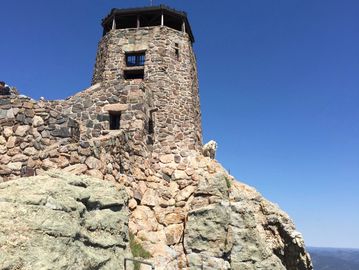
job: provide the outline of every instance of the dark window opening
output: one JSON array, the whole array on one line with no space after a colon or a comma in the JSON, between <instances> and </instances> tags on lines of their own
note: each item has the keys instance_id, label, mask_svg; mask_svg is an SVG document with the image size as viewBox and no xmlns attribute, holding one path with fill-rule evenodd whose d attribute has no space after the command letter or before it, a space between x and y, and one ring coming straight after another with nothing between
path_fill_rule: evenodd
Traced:
<instances>
[{"instance_id":1,"label":"dark window opening","mask_svg":"<svg viewBox=\"0 0 359 270\"><path fill-rule=\"evenodd\" d=\"M124 77L126 80L137 79L144 79L144 69L137 69L133 70L125 70L124 73Z\"/></svg>"},{"instance_id":2,"label":"dark window opening","mask_svg":"<svg viewBox=\"0 0 359 270\"><path fill-rule=\"evenodd\" d=\"M141 52L143 53L132 53L126 54L126 64L128 67L139 66L144 66L145 62L145 53Z\"/></svg>"},{"instance_id":3,"label":"dark window opening","mask_svg":"<svg viewBox=\"0 0 359 270\"><path fill-rule=\"evenodd\" d=\"M154 140L152 136L150 135L148 136L147 137L147 144L149 145L153 145L154 144Z\"/></svg>"},{"instance_id":4,"label":"dark window opening","mask_svg":"<svg viewBox=\"0 0 359 270\"><path fill-rule=\"evenodd\" d=\"M121 29L133 28L137 28L137 16L133 15L135 16L125 16L120 18L118 22L116 20L116 28Z\"/></svg>"},{"instance_id":5,"label":"dark window opening","mask_svg":"<svg viewBox=\"0 0 359 270\"><path fill-rule=\"evenodd\" d=\"M154 132L154 122L152 118L150 118L148 124L148 132L149 134L153 134Z\"/></svg>"},{"instance_id":6,"label":"dark window opening","mask_svg":"<svg viewBox=\"0 0 359 270\"><path fill-rule=\"evenodd\" d=\"M179 31L182 31L182 28L183 22L182 18L180 18L173 16L168 15L165 17L164 24L164 25Z\"/></svg>"},{"instance_id":7,"label":"dark window opening","mask_svg":"<svg viewBox=\"0 0 359 270\"><path fill-rule=\"evenodd\" d=\"M144 14L140 16L140 26L143 27L156 26L161 25L161 15L156 13L152 13L154 14Z\"/></svg>"},{"instance_id":8,"label":"dark window opening","mask_svg":"<svg viewBox=\"0 0 359 270\"><path fill-rule=\"evenodd\" d=\"M120 128L120 122L121 114L119 113L110 112L110 130L119 130Z\"/></svg>"},{"instance_id":9,"label":"dark window opening","mask_svg":"<svg viewBox=\"0 0 359 270\"><path fill-rule=\"evenodd\" d=\"M147 128L148 132L147 140L147 144L152 145L153 145L155 140L154 135L155 122L153 117L153 113L157 111L159 109L155 108L153 108L149 110L149 116Z\"/></svg>"},{"instance_id":10,"label":"dark window opening","mask_svg":"<svg viewBox=\"0 0 359 270\"><path fill-rule=\"evenodd\" d=\"M177 43L175 43L175 54L178 61L179 59L179 55L180 57L179 52L179 44Z\"/></svg>"}]
</instances>

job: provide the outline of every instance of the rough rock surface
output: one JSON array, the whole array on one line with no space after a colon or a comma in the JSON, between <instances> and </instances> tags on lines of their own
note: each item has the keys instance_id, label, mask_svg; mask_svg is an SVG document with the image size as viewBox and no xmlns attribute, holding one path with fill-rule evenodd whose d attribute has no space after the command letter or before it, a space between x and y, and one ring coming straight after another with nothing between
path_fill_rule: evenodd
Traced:
<instances>
[{"instance_id":1,"label":"rough rock surface","mask_svg":"<svg viewBox=\"0 0 359 270\"><path fill-rule=\"evenodd\" d=\"M201 180L194 194L194 199L201 203L199 205L193 204L192 209L189 213L184 236L184 244L191 269L200 269L204 267L208 269L221 269L244 270L256 269L277 270L300 270L311 269L311 262L305 250L302 237L295 229L294 225L288 216L276 206L263 198L258 192L246 185L235 182L226 174L218 173L212 177ZM203 200L211 197L213 202L202 207Z\"/></svg>"},{"instance_id":2,"label":"rough rock surface","mask_svg":"<svg viewBox=\"0 0 359 270\"><path fill-rule=\"evenodd\" d=\"M311 270L312 266L310 258L305 249L304 242L301 234L296 231L293 223L289 217L275 205L266 200L254 189L237 181L225 171L218 162L200 154L191 153L179 163L169 158L153 158L153 165L147 169L143 168L131 177L125 178L124 183L131 197L130 207L131 211L129 227L139 241L153 256L150 260L155 264L157 270L198 269L267 270Z\"/></svg>"},{"instance_id":3,"label":"rough rock surface","mask_svg":"<svg viewBox=\"0 0 359 270\"><path fill-rule=\"evenodd\" d=\"M128 197L123 189L119 190L111 183L86 177L81 177L52 171L46 175L0 183L0 263L1 269L116 269L123 269L123 257L128 256L128 211L126 206Z\"/></svg>"}]
</instances>

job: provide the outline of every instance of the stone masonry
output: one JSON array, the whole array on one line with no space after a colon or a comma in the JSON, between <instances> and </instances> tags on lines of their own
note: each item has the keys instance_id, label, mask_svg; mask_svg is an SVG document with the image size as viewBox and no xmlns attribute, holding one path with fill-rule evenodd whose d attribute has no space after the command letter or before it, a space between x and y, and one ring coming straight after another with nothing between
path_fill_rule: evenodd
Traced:
<instances>
[{"instance_id":1,"label":"stone masonry","mask_svg":"<svg viewBox=\"0 0 359 270\"><path fill-rule=\"evenodd\" d=\"M167 27L154 26L137 29L120 29L111 31L100 41L93 79L93 83L105 82L115 88L126 83L123 74L125 56L126 52L145 51L146 62L144 68L144 79L138 90L144 103L147 117L150 109L156 109L153 118L155 124L154 139L154 148L159 152L165 147L169 147L181 149L197 149L201 146L202 140L196 62L191 42L187 34ZM179 57L175 53L176 43L179 50ZM128 98L127 102L131 102L131 98Z\"/></svg>"}]
</instances>

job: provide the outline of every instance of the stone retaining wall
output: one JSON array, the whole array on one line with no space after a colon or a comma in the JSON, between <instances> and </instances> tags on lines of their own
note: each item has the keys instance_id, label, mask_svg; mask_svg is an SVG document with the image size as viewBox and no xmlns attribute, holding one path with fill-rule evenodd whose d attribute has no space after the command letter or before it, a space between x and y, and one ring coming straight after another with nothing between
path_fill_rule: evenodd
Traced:
<instances>
[{"instance_id":1,"label":"stone retaining wall","mask_svg":"<svg viewBox=\"0 0 359 270\"><path fill-rule=\"evenodd\" d=\"M82 128L81 137L88 139L94 137L99 137L105 133L110 129L109 124L109 112L116 112L121 114L120 129L126 131L132 131L136 130L146 132L148 123L147 113L148 109L145 100L143 88L143 84L139 81L134 80L127 83L113 85L109 83L99 83L64 100L46 101L48 105L76 120L81 124Z\"/></svg>"},{"instance_id":2,"label":"stone retaining wall","mask_svg":"<svg viewBox=\"0 0 359 270\"><path fill-rule=\"evenodd\" d=\"M0 96L0 179L5 179L21 175L21 169L25 166L33 168L35 164L33 162L39 153L46 149L55 145L79 142L80 134L79 124L75 121L67 116L40 104L28 97L11 95L13 96Z\"/></svg>"},{"instance_id":3,"label":"stone retaining wall","mask_svg":"<svg viewBox=\"0 0 359 270\"><path fill-rule=\"evenodd\" d=\"M1 100L0 113L8 116L0 118L1 124L0 131L0 180L8 180L20 176L39 174L44 170L59 168L77 174L87 174L102 179L119 181L121 174L125 173L131 175L135 169L135 164L144 164L143 160L148 154L146 144L142 142L144 137L140 131L136 132L111 131L108 135L88 140L79 140L79 131L77 122L45 107L41 107L29 98L10 98Z\"/></svg>"}]
</instances>

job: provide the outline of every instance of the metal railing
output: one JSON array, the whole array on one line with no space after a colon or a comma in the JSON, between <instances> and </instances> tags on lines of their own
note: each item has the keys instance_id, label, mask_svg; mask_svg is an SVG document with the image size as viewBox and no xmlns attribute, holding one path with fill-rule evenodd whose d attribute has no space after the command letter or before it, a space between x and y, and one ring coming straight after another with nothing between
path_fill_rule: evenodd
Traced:
<instances>
[{"instance_id":1,"label":"metal railing","mask_svg":"<svg viewBox=\"0 0 359 270\"><path fill-rule=\"evenodd\" d=\"M135 262L142 264L147 265L151 267L151 270L155 270L155 266L152 263L144 261L137 259L129 258L125 258L124 261L124 269L127 270L127 261L132 261L130 262L137 263Z\"/></svg>"}]
</instances>

